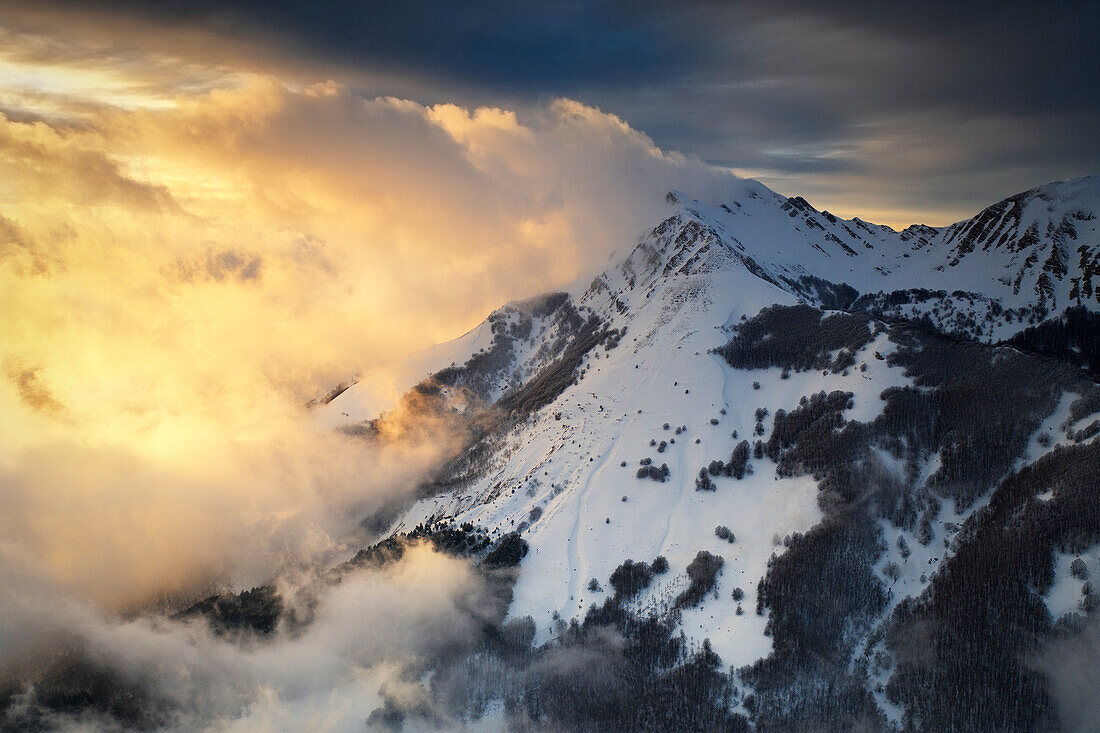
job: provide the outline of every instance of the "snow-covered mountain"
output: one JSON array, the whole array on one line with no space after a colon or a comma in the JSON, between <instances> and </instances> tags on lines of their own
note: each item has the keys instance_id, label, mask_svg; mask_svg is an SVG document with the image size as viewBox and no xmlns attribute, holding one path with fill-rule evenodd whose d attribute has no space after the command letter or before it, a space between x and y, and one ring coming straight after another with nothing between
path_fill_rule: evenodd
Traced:
<instances>
[{"instance_id":1,"label":"snow-covered mountain","mask_svg":"<svg viewBox=\"0 0 1100 733\"><path fill-rule=\"evenodd\" d=\"M504 306L464 337L431 352L422 391L497 412L501 421L440 470L419 499L392 524L390 534L463 525L527 543L507 615L535 620L534 644L552 644L571 620L585 628L611 606L635 618L669 618L693 647L712 649L737 680L731 709L763 727L903 726L942 728L958 724L966 706L981 705L986 725L1049 724L1054 716L1034 666L1001 651L1004 679L974 683L958 670L935 668L968 643L1024 643L1033 649L1059 634L1078 633L1097 599L1067 567L1080 555L1089 572L1100 573L1100 489L1097 478L1100 391L1073 357L1096 352L1100 276L1100 176L1045 185L996 203L969 220L941 228L914 226L900 232L856 219L845 220L749 181L736 199L713 206L670 192L679 209L599 275L552 294ZM977 614L969 631L943 627L971 601L963 590L979 566L1001 578L985 589L1000 618L1026 618L1029 630L1008 632ZM1023 352L1046 341L1020 336L1064 324L1068 312L1087 326L1062 345L1069 363ZM355 431L366 416L357 404L357 384L326 405L325 420ZM1010 536L1031 555L1005 563L983 555ZM655 558L640 587L621 592L623 572ZM918 654L911 638L929 627L936 638ZM989 653L953 665L990 664ZM1028 608L1015 609L1008 593L1020 593ZM946 694L961 679L974 689ZM989 346L1015 337L1020 348ZM1068 505L1083 513L1063 522Z\"/></svg>"},{"instance_id":2,"label":"snow-covered mountain","mask_svg":"<svg viewBox=\"0 0 1100 733\"><path fill-rule=\"evenodd\" d=\"M1094 212L1100 201L1100 177L1088 177L1041 186L996 203L969 220L940 228L916 225L899 232L858 219L846 220L818 211L800 197L786 199L757 184L748 184L743 196L717 207L686 200L680 221L690 221L742 258L749 270L816 305L872 312L893 319L921 319L926 315L935 328L988 342L1006 339L1023 328L1074 306L1097 309L1100 299L1092 280L1100 274L1098 223Z\"/></svg>"},{"instance_id":3,"label":"snow-covered mountain","mask_svg":"<svg viewBox=\"0 0 1100 733\"><path fill-rule=\"evenodd\" d=\"M948 334L991 344L1018 338L1020 346L1042 347L1020 335L1029 328L1048 328L1065 321L1068 310L1091 325L1088 315L1100 310L1100 198L1100 175L1047 184L1000 201L968 220L943 227L915 225L899 232L888 227L817 211L801 197L786 198L751 180L733 200L711 206L674 191L667 195L679 210L658 224L647 237L612 260L614 264L594 279L577 281L561 292L504 306L462 338L427 350L411 361L405 374L427 374L452 365L464 366L469 387L490 402L523 383L558 357L584 318L595 315L605 329L621 328L637 319L636 292L644 292L647 300L707 280L729 278L759 288L745 273L774 286L734 315L751 314L772 302L804 302L816 307L866 313L889 322L908 321ZM362 391L354 389L321 417L335 425L373 417L372 404L364 404ZM694 303L689 312L712 311L705 303ZM1066 348L1087 359L1079 345ZM627 315L627 302L636 310Z\"/></svg>"}]
</instances>

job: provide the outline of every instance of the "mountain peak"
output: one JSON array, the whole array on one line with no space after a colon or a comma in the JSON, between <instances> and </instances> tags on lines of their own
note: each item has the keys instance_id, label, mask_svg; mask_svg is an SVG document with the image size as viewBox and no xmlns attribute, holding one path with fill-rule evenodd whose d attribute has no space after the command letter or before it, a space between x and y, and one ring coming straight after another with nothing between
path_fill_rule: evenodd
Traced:
<instances>
[{"instance_id":1,"label":"mountain peak","mask_svg":"<svg viewBox=\"0 0 1100 733\"><path fill-rule=\"evenodd\" d=\"M709 250L721 249L734 256L724 261L739 263L761 278L812 300L812 290L802 286L807 279L847 286L862 294L888 294L903 291L966 292L983 301L983 316L992 318L986 339L1004 338L1014 322L997 315L999 308L1014 311L1012 318L1033 320L1072 306L1100 307L1100 239L1095 212L1100 211L1100 176L1087 176L1035 187L993 204L969 219L943 228L917 224L900 231L856 217L845 219L817 209L801 196L784 197L755 182L747 181L743 192L717 207L674 192L681 211L654 230L654 246L662 252L674 243L675 259L682 259L693 236L707 238ZM675 225L677 237L664 236Z\"/></svg>"}]
</instances>

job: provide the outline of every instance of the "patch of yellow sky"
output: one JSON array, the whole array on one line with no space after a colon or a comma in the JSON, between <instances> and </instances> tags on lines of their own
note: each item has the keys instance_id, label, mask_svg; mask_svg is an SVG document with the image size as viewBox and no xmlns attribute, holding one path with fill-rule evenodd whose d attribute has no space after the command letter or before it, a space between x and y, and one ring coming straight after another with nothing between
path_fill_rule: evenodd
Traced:
<instances>
[{"instance_id":1,"label":"patch of yellow sky","mask_svg":"<svg viewBox=\"0 0 1100 733\"><path fill-rule=\"evenodd\" d=\"M40 114L72 114L72 106L65 101L80 100L89 103L110 105L123 109L165 109L175 107L176 100L110 68L92 68L64 65L47 65L0 56L0 99L7 107L16 107Z\"/></svg>"}]
</instances>

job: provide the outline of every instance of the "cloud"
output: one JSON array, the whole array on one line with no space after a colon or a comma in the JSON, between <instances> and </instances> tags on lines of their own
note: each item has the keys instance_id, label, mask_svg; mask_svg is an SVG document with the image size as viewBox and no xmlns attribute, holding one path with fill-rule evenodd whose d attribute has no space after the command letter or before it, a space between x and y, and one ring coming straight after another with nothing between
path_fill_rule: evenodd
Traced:
<instances>
[{"instance_id":1,"label":"cloud","mask_svg":"<svg viewBox=\"0 0 1100 733\"><path fill-rule=\"evenodd\" d=\"M0 219L0 243L4 244L5 255L10 254L10 251L17 248L28 248L31 246L26 235L15 221L5 217Z\"/></svg>"},{"instance_id":2,"label":"cloud","mask_svg":"<svg viewBox=\"0 0 1100 733\"><path fill-rule=\"evenodd\" d=\"M192 282L197 278L208 278L219 282L228 278L243 281L255 280L261 276L263 260L261 255L254 253L245 253L231 250L209 251L204 256L196 257L189 261L180 258L176 261L173 275L183 281Z\"/></svg>"},{"instance_id":3,"label":"cloud","mask_svg":"<svg viewBox=\"0 0 1100 733\"><path fill-rule=\"evenodd\" d=\"M1092 42L1098 9L1087 3L1066 3L1039 18L1026 3L1010 3L993 12L976 4L940 3L883 6L856 1L823 5L793 0L775 3L716 3L703 1L676 5L677 28L691 28L699 50L690 75L664 80L645 90L601 89L590 96L652 134L664 146L692 152L709 161L735 168L785 193L805 195L819 207L888 223L948 224L1010 194L1052 180L1091 173L1100 163L1088 131L1097 113L1096 44Z\"/></svg>"},{"instance_id":4,"label":"cloud","mask_svg":"<svg viewBox=\"0 0 1100 733\"><path fill-rule=\"evenodd\" d=\"M55 44L24 33L3 58L41 88L6 87L6 105L27 110L27 117L0 116L0 227L7 256L0 260L0 312L4 313L0 391L0 530L13 557L24 558L42 587L108 614L182 603L214 588L246 588L282 574L334 563L370 539L363 521L407 502L432 466L461 446L468 427L427 406L398 401L373 442L322 428L304 405L357 373L380 374L415 350L463 333L507 300L548 290L604 263L615 248L631 247L662 215L666 190L676 187L719 200L740 184L730 173L661 149L619 117L565 98L511 109L371 96L327 75L306 85L272 74L200 68L152 56L148 78L133 55L109 73L77 44L55 59Z\"/></svg>"},{"instance_id":5,"label":"cloud","mask_svg":"<svg viewBox=\"0 0 1100 733\"><path fill-rule=\"evenodd\" d=\"M308 624L296 631L280 628L266 638L236 641L215 635L203 621L172 621L162 616L144 615L125 620L103 614L92 606L43 596L41 585L23 583L6 564L0 594L0 639L5 640L4 659L50 648L56 662L86 664L86 672L105 681L98 692L102 704L117 690L126 690L131 710L121 703L110 712L175 730L217 729L222 730L318 729L337 730L359 728L387 696L410 706L427 695L416 679L421 666L446 654L464 654L479 637L483 624L496 620L498 599L466 561L438 554L422 545L412 545L401 560L382 568L361 570L345 575L339 583L320 581ZM95 706L69 714L39 710L28 700L21 711L28 719L40 714L65 730L80 723L115 729L118 719L98 719Z\"/></svg>"},{"instance_id":6,"label":"cloud","mask_svg":"<svg viewBox=\"0 0 1100 733\"><path fill-rule=\"evenodd\" d=\"M140 182L125 175L104 150L95 149L95 141L88 145L88 132L49 126L44 123L16 123L0 116L0 155L8 175L3 190L24 200L66 202L70 204L90 206L116 206L142 210L175 209L175 203L164 186Z\"/></svg>"},{"instance_id":7,"label":"cloud","mask_svg":"<svg viewBox=\"0 0 1100 733\"><path fill-rule=\"evenodd\" d=\"M61 413L65 407L55 399L47 386L43 384L39 378L39 368L26 368L9 363L6 373L9 379L16 388L19 397L25 405L35 411L51 413Z\"/></svg>"},{"instance_id":8,"label":"cloud","mask_svg":"<svg viewBox=\"0 0 1100 733\"><path fill-rule=\"evenodd\" d=\"M1036 660L1036 667L1044 674L1063 729L1073 733L1090 730L1100 715L1100 700L1097 696L1097 682L1100 678L1100 621L1093 615L1080 632L1067 638L1053 641L1046 646Z\"/></svg>"},{"instance_id":9,"label":"cloud","mask_svg":"<svg viewBox=\"0 0 1100 733\"><path fill-rule=\"evenodd\" d=\"M109 47L119 46L123 28L130 44L256 71L276 69L306 86L322 78L340 78L369 93L478 107L520 108L563 95L612 112L653 136L661 148L688 151L717 165L742 170L789 195L812 195L817 206L895 224L946 224L1005 196L1051 180L1092 173L1100 163L1092 137L1097 104L1096 4L1068 1L1037 15L1030 4L1012 1L991 12L985 6L943 2L885 6L853 0L823 6L801 0L716 2L702 0L672 4L534 2L517 5L488 0L445 11L416 2L399 9L335 3L295 7L239 0L229 3L194 2L168 10L137 3L65 2L13 5L11 25L40 30L59 26L58 17ZM883 139L933 153L929 159L908 155L881 155ZM949 160L945 167L930 166L928 161Z\"/></svg>"},{"instance_id":10,"label":"cloud","mask_svg":"<svg viewBox=\"0 0 1100 733\"><path fill-rule=\"evenodd\" d=\"M668 36L663 27L664 17L644 13L624 14L619 3L516 3L488 0L459 7L442 7L426 0L416 0L397 6L374 2L351 7L339 2L321 2L307 8L290 3L269 4L253 2L214 3L202 0L168 8L139 3L61 2L44 7L39 4L12 2L12 14L29 24L42 23L61 15L78 18L95 29L118 19L145 30L170 26L178 36L202 33L224 42L277 45L300 57L311 57L347 67L368 67L408 78L431 77L456 85L475 83L522 90L537 82L542 92L565 91L579 83L613 82L641 85L682 71L692 47Z\"/></svg>"}]
</instances>

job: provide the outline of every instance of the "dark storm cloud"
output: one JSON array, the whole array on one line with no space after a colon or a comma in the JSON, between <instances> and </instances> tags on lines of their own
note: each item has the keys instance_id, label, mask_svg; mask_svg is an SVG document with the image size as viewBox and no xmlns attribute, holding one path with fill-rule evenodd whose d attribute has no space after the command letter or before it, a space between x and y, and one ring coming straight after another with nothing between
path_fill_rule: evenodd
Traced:
<instances>
[{"instance_id":1,"label":"dark storm cloud","mask_svg":"<svg viewBox=\"0 0 1100 733\"><path fill-rule=\"evenodd\" d=\"M428 0L350 2L331 0L304 3L294 0L197 0L181 3L149 3L137 0L100 1L62 0L59 7L127 14L169 25L198 26L228 36L260 37L281 42L297 52L336 62L367 64L377 68L419 74L464 85L521 93L564 93L585 85L636 85L687 73L693 55L669 33L660 14L634 13L624 4L610 2L485 0L467 3L444 3Z\"/></svg>"},{"instance_id":2,"label":"dark storm cloud","mask_svg":"<svg viewBox=\"0 0 1100 733\"><path fill-rule=\"evenodd\" d=\"M694 78L760 79L761 72L789 79L833 76L845 86L863 87L862 104L872 96L881 104L905 106L915 101L969 102L1013 111L1095 109L1100 63L1100 11L1095 3L967 2L876 3L857 0L824 4L802 0L678 3L480 0L464 4L427 1L346 3L336 0L303 3L296 0L199 0L161 4L132 0L63 0L59 6L134 14L170 25L197 25L229 35L266 35L328 59L372 63L509 91L564 94L611 85L649 85L673 79L688 81ZM791 32L780 35L787 48L771 48L758 37L776 33L775 22L789 23ZM889 59L874 48L889 44ZM845 38L836 37L836 28L846 29Z\"/></svg>"},{"instance_id":3,"label":"dark storm cloud","mask_svg":"<svg viewBox=\"0 0 1100 733\"><path fill-rule=\"evenodd\" d=\"M777 2L726 4L701 2L679 7L687 25L700 30L702 49L689 77L658 85L643 96L611 90L616 103L608 104L667 146L690 150L711 161L760 172L768 183L785 185L801 192L851 186L852 197L874 193L883 206L937 209L953 204L964 210L1045 181L1100 169L1100 149L1094 137L1100 115L1100 45L1094 41L1100 26L1099 6L1081 2L1039 6L1032 3L815 3L781 0ZM840 172L853 177L845 183L815 179Z\"/></svg>"},{"instance_id":4,"label":"dark storm cloud","mask_svg":"<svg viewBox=\"0 0 1100 733\"><path fill-rule=\"evenodd\" d=\"M873 3L860 0L824 5L792 0L774 5L786 12L813 13L826 23L829 19L899 44L913 44L924 48L894 88L901 96L891 101L905 105L905 90L929 99L1027 113L1040 109L1049 112L1096 108L1095 95L1100 88L1100 47L1095 37L1100 24L1100 7L1090 2L1040 3L1011 0L1004 2L976 2Z\"/></svg>"},{"instance_id":5,"label":"dark storm cloud","mask_svg":"<svg viewBox=\"0 0 1100 733\"><path fill-rule=\"evenodd\" d=\"M1100 171L1100 149L1094 134L1100 123L1100 4L1080 0L1060 3L968 2L883 3L853 0L825 4L803 0L695 0L677 3L483 0L464 4L429 1L347 3L330 0L315 3L201 0L162 6L129 0L107 3L75 0L58 7L135 17L174 28L195 28L270 46L306 62L372 70L376 75L368 94L414 95L421 100L509 106L553 96L568 96L618 114L663 146L752 173L783 192L820 194L818 202L857 214L859 206L941 218L971 211L1002 196L1051 180Z\"/></svg>"}]
</instances>

